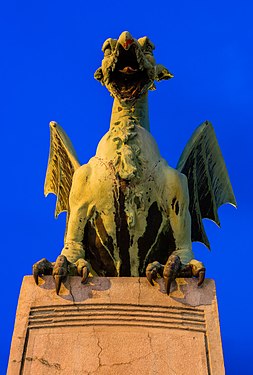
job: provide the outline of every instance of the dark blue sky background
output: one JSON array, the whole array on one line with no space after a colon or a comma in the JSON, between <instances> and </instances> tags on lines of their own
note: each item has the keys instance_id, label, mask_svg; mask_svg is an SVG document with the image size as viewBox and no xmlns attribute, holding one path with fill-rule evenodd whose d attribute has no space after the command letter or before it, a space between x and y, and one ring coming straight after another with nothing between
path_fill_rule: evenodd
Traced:
<instances>
[{"instance_id":1,"label":"dark blue sky background","mask_svg":"<svg viewBox=\"0 0 253 375\"><path fill-rule=\"evenodd\" d=\"M204 262L207 269L207 276L216 280L225 362L228 375L252 375L252 297L250 288L252 269L252 141L253 31L252 25L253 5L252 1L157 1L153 2L101 1L17 1L9 0L1 5L0 15L1 139L1 285L1 307L0 312L1 332L0 373L5 374L19 291L23 276L31 273L32 264L43 257L53 261L62 249L65 219L63 214L58 220L54 220L55 197L51 195L46 199L42 196L49 146L49 121L54 120L60 123L71 139L81 162L85 163L94 155L98 141L108 129L112 100L108 93L92 76L102 60L101 44L108 37L117 38L123 30L128 30L137 38L146 35L156 44L155 54L157 62L165 65L175 76L171 81L157 83L157 91L150 93L150 111L151 131L158 143L162 154L171 166L175 166L182 151L195 128L206 119L213 123L227 166L238 204L238 210L226 205L219 209L222 229L218 229L212 222L205 222L212 248L211 254L203 245L194 244L196 258Z\"/></svg>"}]
</instances>

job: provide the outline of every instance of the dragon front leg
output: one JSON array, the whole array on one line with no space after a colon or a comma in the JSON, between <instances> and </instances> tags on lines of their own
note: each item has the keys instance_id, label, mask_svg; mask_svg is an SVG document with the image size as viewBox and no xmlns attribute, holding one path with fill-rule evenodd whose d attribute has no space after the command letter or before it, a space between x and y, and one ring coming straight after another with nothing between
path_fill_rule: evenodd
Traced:
<instances>
[{"instance_id":1,"label":"dragon front leg","mask_svg":"<svg viewBox=\"0 0 253 375\"><path fill-rule=\"evenodd\" d=\"M85 250L82 243L84 233L84 229L88 219L87 208L88 210L88 205L87 201L88 193L85 194L85 185L88 176L87 165L84 165L76 170L74 174L69 199L69 216L64 247L61 253L55 262L50 262L44 258L33 265L33 273L36 284L38 284L38 277L42 275L52 275L54 278L56 286L56 293L59 294L61 283L69 276L81 276L81 282L85 283L88 277L90 270L90 265L85 259Z\"/></svg>"},{"instance_id":2,"label":"dragon front leg","mask_svg":"<svg viewBox=\"0 0 253 375\"><path fill-rule=\"evenodd\" d=\"M182 264L179 256L173 254L169 256L169 257L165 265L163 265L156 261L147 265L146 274L147 278L151 285L155 285L153 281L155 281L159 275L164 277L166 291L169 296L170 293L171 285L173 281L177 278L185 278L194 277L198 278L198 286L201 286L203 284L205 277L205 268L202 262L198 261L199 260L192 259L188 264L184 265Z\"/></svg>"},{"instance_id":3,"label":"dragon front leg","mask_svg":"<svg viewBox=\"0 0 253 375\"><path fill-rule=\"evenodd\" d=\"M155 262L148 264L146 271L146 275L151 285L158 275L163 276L165 281L166 292L169 295L172 282L177 278L193 277L197 277L199 286L203 284L205 276L205 268L202 262L195 260L192 250L191 239L191 219L188 207L189 207L189 197L187 180L185 176L171 169L167 169L167 179L165 184L166 188L164 191L165 197L170 197L167 201L168 226L172 234L171 244L175 249L169 256L165 265Z\"/></svg>"}]
</instances>

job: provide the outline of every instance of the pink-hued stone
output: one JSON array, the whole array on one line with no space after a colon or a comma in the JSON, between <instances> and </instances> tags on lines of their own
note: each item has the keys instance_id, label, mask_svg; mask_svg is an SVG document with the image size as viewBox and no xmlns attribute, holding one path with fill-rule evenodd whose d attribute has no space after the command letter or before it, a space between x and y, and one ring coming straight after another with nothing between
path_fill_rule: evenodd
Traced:
<instances>
[{"instance_id":1,"label":"pink-hued stone","mask_svg":"<svg viewBox=\"0 0 253 375\"><path fill-rule=\"evenodd\" d=\"M60 295L56 296L53 278L49 276L40 279L40 285L36 286L31 276L26 276L23 281L18 306L7 375L49 375L53 374L76 375L140 375L205 375L225 375L214 281L207 278L202 288L197 288L197 281L193 279L177 279L170 296L166 295L162 278L153 288L145 278L131 277L114 278L98 277L91 278L86 285L81 285L79 277L71 277L61 286Z\"/></svg>"}]
</instances>

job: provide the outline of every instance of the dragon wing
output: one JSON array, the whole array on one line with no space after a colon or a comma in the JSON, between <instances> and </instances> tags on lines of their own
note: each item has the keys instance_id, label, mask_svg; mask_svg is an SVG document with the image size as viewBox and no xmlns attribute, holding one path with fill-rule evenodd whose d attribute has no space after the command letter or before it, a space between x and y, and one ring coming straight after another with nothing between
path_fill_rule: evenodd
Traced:
<instances>
[{"instance_id":1,"label":"dragon wing","mask_svg":"<svg viewBox=\"0 0 253 375\"><path fill-rule=\"evenodd\" d=\"M72 183L72 178L76 169L80 167L75 151L70 140L65 132L60 125L53 121L49 123L50 129L50 150L46 175L44 189L44 193L46 197L50 193L54 193L57 197L55 212L55 218L62 212L65 211L69 212L69 195Z\"/></svg>"},{"instance_id":2,"label":"dragon wing","mask_svg":"<svg viewBox=\"0 0 253 375\"><path fill-rule=\"evenodd\" d=\"M218 208L225 203L230 203L236 207L236 202L224 160L213 128L210 122L207 121L196 129L184 150L177 165L177 169L182 173L186 175L188 179L189 196L190 198L189 209L192 221L192 241L198 241L204 243L210 250L210 246L202 221L203 217L213 220L219 226Z\"/></svg>"}]
</instances>

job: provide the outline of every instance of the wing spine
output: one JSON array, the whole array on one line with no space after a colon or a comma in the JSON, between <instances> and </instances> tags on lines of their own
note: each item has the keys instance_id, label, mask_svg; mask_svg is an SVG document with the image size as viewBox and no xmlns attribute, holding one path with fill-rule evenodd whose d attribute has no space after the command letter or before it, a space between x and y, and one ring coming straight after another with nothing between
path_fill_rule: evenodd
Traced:
<instances>
[{"instance_id":1,"label":"wing spine","mask_svg":"<svg viewBox=\"0 0 253 375\"><path fill-rule=\"evenodd\" d=\"M77 158L75 151L71 142L67 135L60 125L53 121L49 123L50 129L50 149L47 169L44 187L44 192L45 196L51 193L55 194L57 198L55 212L55 218L62 212L69 211L69 195L72 183L73 175L76 169L80 167L80 164Z\"/></svg>"},{"instance_id":2,"label":"wing spine","mask_svg":"<svg viewBox=\"0 0 253 375\"><path fill-rule=\"evenodd\" d=\"M201 219L207 218L210 219L220 226L218 214L218 208L225 203L229 203L236 207L236 201L222 154L213 128L210 122L207 121L196 129L184 150L179 160L177 167L179 171L187 176L188 181L189 195L190 199L189 208L192 219L192 241L198 241L203 242L210 250L210 245Z\"/></svg>"}]
</instances>

